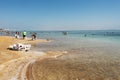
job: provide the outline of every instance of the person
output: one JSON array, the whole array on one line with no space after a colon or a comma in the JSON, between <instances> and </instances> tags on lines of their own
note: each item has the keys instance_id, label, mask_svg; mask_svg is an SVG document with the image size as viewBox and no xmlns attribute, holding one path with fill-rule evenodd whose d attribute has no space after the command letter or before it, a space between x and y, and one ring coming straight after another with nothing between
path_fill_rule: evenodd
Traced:
<instances>
[{"instance_id":1,"label":"person","mask_svg":"<svg viewBox=\"0 0 120 80\"><path fill-rule=\"evenodd\" d=\"M16 32L15 34L15 38L19 38L19 32Z\"/></svg>"},{"instance_id":2,"label":"person","mask_svg":"<svg viewBox=\"0 0 120 80\"><path fill-rule=\"evenodd\" d=\"M21 34L23 35L23 39L27 38L26 37L27 32L25 31Z\"/></svg>"},{"instance_id":3,"label":"person","mask_svg":"<svg viewBox=\"0 0 120 80\"><path fill-rule=\"evenodd\" d=\"M67 35L68 33L64 31L63 34L63 35Z\"/></svg>"},{"instance_id":4,"label":"person","mask_svg":"<svg viewBox=\"0 0 120 80\"><path fill-rule=\"evenodd\" d=\"M38 33L34 33L30 36L32 36L32 40L35 40L36 38L36 34Z\"/></svg>"},{"instance_id":5,"label":"person","mask_svg":"<svg viewBox=\"0 0 120 80\"><path fill-rule=\"evenodd\" d=\"M88 35L86 34L83 36L86 37Z\"/></svg>"}]
</instances>

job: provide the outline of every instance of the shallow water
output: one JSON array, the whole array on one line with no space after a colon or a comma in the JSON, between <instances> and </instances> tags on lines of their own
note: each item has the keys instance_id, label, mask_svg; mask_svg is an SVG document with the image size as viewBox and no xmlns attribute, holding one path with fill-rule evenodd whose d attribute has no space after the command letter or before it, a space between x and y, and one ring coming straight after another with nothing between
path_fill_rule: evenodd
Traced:
<instances>
[{"instance_id":1,"label":"shallow water","mask_svg":"<svg viewBox=\"0 0 120 80\"><path fill-rule=\"evenodd\" d=\"M48 43L40 43L35 45L34 49L40 51L68 51L68 54L62 56L56 59L46 59L41 62L42 61L37 61L39 62L35 63L33 68L34 72L35 79L50 80L73 80L120 80L120 57L120 40L119 31L113 34L112 30L106 33L108 34L104 35L106 32L102 31L104 32L94 32L96 33L95 35L91 35L92 32L72 32L68 32L68 35L60 35L60 32L59 35L55 34L50 36L39 37L42 38L47 38L53 40L52 42ZM87 37L83 35L87 33Z\"/></svg>"},{"instance_id":2,"label":"shallow water","mask_svg":"<svg viewBox=\"0 0 120 80\"><path fill-rule=\"evenodd\" d=\"M81 44L83 46L88 42L90 41L95 42L102 42L100 41L104 42L109 43L107 44L111 43L115 45L115 44L117 45L118 44L119 46L120 42L119 44L120 38L120 31L118 30L82 30L80 31L66 31L67 33L67 35L65 35L64 36L63 31L36 31L37 35L37 38L43 39L54 40L50 43L44 43L36 44L36 47L34 47L38 50L44 50L42 51L49 50L70 50L74 48L77 49L75 48L80 48ZM95 43L91 43L90 45L92 48L92 44L93 44ZM29 33L32 31L27 32ZM28 36L30 36L29 34Z\"/></svg>"},{"instance_id":3,"label":"shallow water","mask_svg":"<svg viewBox=\"0 0 120 80\"><path fill-rule=\"evenodd\" d=\"M62 50L68 51L68 54L62 56L56 59L46 59L42 61L39 61L35 63L33 68L34 72L35 79L41 80L39 79L46 80L68 80L120 80L120 66L120 43L115 39L104 38L98 37L100 38L92 37L65 37L63 38L54 38L52 42L50 43L44 43L36 44L36 49L42 51L50 51L48 50L54 51L58 50L59 51L64 51Z\"/></svg>"}]
</instances>

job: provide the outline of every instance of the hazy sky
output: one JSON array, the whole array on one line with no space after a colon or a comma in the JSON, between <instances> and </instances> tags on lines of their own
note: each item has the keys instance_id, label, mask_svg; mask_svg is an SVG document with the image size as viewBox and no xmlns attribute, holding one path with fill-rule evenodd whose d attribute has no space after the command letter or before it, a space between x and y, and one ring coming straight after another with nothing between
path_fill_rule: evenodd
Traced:
<instances>
[{"instance_id":1,"label":"hazy sky","mask_svg":"<svg viewBox=\"0 0 120 80\"><path fill-rule=\"evenodd\" d=\"M4 28L13 29L18 30L16 29L23 30L85 30L108 29L120 29L120 0L0 0L0 28Z\"/></svg>"}]
</instances>

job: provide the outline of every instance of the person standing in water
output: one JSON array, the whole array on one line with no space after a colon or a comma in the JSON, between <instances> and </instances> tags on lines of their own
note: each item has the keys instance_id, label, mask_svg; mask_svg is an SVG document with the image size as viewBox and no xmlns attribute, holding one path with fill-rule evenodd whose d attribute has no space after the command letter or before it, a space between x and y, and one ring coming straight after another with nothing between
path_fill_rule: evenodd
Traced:
<instances>
[{"instance_id":1,"label":"person standing in water","mask_svg":"<svg viewBox=\"0 0 120 80\"><path fill-rule=\"evenodd\" d=\"M23 39L25 39L26 38L27 32L25 31L21 34L23 35Z\"/></svg>"},{"instance_id":2,"label":"person standing in water","mask_svg":"<svg viewBox=\"0 0 120 80\"><path fill-rule=\"evenodd\" d=\"M30 36L32 36L32 40L36 40L36 34L38 33L34 33Z\"/></svg>"}]
</instances>

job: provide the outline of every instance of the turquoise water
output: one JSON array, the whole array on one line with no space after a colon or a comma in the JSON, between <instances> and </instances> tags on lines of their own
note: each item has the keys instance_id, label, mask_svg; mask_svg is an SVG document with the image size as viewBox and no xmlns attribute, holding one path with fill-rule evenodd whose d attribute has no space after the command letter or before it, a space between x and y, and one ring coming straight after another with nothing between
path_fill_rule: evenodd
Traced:
<instances>
[{"instance_id":1,"label":"turquoise water","mask_svg":"<svg viewBox=\"0 0 120 80\"><path fill-rule=\"evenodd\" d=\"M76 31L27 31L27 37L31 37L31 33L33 32L37 33L37 37L40 38L66 38L64 37L71 38L85 38L83 37L90 38L96 38L103 39L101 38L105 39L116 40L114 39L119 40L120 40L120 30L80 30ZM6 35L10 36L8 35L13 36L15 35L15 31L12 31L8 32L0 32L0 35L5 35L8 36ZM24 31L18 31L20 32L20 36L22 37L22 32ZM68 33L66 34L68 35L64 35L64 32Z\"/></svg>"},{"instance_id":2,"label":"turquoise water","mask_svg":"<svg viewBox=\"0 0 120 80\"><path fill-rule=\"evenodd\" d=\"M67 50L80 49L80 48L85 46L86 48L86 46L91 47L103 47L106 45L100 45L102 46L96 45L91 45L95 43L93 42L102 43L100 42L111 44L111 43L119 45L120 43L120 30L83 30L79 31L66 31L62 32L64 31L33 31L31 32L36 32L37 34L37 38L44 39L49 39L54 41L50 43L44 43L36 44L36 45L35 49L42 50L42 51L51 50ZM64 34L64 32L68 32L67 33L67 35ZM87 41L89 44L90 45L86 45ZM28 33L29 34L31 31L28 32ZM29 37L31 36L29 35L28 35Z\"/></svg>"},{"instance_id":3,"label":"turquoise water","mask_svg":"<svg viewBox=\"0 0 120 80\"><path fill-rule=\"evenodd\" d=\"M65 37L64 32L67 32L67 35L65 36L72 37L84 37L86 33L87 38L88 37L98 37L96 38L101 37L117 37L115 38L120 37L120 30L79 30L77 31L27 31L27 36L30 37L30 33L35 32L36 32L38 37L55 37L53 38L58 37L64 37L64 35ZM11 31L9 32L0 32L0 35L9 35L14 36L15 32L16 31ZM23 31L18 31L21 33L20 35L21 37L21 35Z\"/></svg>"},{"instance_id":4,"label":"turquoise water","mask_svg":"<svg viewBox=\"0 0 120 80\"><path fill-rule=\"evenodd\" d=\"M120 30L80 30L76 31L27 31L27 37L31 37L31 33L33 32L37 33L37 38L41 38L54 39L66 39L67 38L68 39L73 38L77 39L82 38L86 38L97 39L106 40L114 42L120 42ZM14 36L15 35L15 31L12 31L8 32L0 32L1 37L3 35L10 36ZM24 31L19 31L20 33L20 37L22 37L22 32ZM64 32L68 33L65 35Z\"/></svg>"},{"instance_id":5,"label":"turquoise water","mask_svg":"<svg viewBox=\"0 0 120 80\"><path fill-rule=\"evenodd\" d=\"M103 41L101 42L107 42L115 44L120 45L120 30L79 30L77 31L27 31L27 37L31 37L31 33L33 32L37 33L37 38L40 39L49 39L54 41L50 43L45 44L47 43L43 43L37 44L36 45L35 49L42 50L69 50L76 49L80 48L81 44L83 46L86 44L82 44L80 43L85 43L86 40L86 43L90 41L94 42L94 41L99 43L99 42ZM0 35L9 35L14 36L15 32L10 33L12 34L7 34L4 32L3 34L1 31ZM22 31L20 31L20 37L22 37ZM66 32L68 34L63 34Z\"/></svg>"},{"instance_id":6,"label":"turquoise water","mask_svg":"<svg viewBox=\"0 0 120 80\"><path fill-rule=\"evenodd\" d=\"M81 30L77 31L33 31L37 33L37 37L40 38L56 39L62 38L60 39L69 38L77 38L75 39L80 38L92 38L96 39L107 40L111 41L118 42L120 41L120 30ZM65 34L62 32L67 32L67 35L63 35ZM28 32L29 33L32 31ZM30 35L29 36L30 38Z\"/></svg>"}]
</instances>

